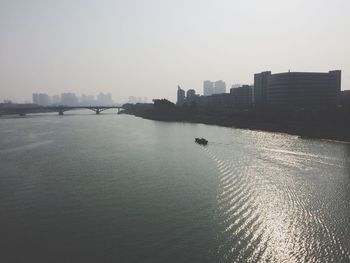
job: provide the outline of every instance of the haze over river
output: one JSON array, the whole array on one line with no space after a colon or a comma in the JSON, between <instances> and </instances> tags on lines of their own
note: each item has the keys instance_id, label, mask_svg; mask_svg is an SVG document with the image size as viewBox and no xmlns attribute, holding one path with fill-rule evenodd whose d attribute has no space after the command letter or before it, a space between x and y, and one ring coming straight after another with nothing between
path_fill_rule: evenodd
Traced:
<instances>
[{"instance_id":1,"label":"haze over river","mask_svg":"<svg viewBox=\"0 0 350 263\"><path fill-rule=\"evenodd\" d=\"M88 111L71 111L62 116L55 114L46 114L0 119L0 262L209 262L350 262L350 145L345 143L301 139L294 136L197 124L157 122L125 115L117 115L112 111L96 115ZM194 143L194 137L204 137L210 142L205 148Z\"/></svg>"}]
</instances>

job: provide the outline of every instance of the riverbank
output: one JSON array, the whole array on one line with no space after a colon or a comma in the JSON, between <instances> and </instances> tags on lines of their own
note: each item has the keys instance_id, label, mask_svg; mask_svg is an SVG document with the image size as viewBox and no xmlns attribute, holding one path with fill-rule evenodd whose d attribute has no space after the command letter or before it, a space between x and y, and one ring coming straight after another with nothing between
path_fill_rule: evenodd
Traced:
<instances>
[{"instance_id":1,"label":"riverbank","mask_svg":"<svg viewBox=\"0 0 350 263\"><path fill-rule=\"evenodd\" d=\"M299 136L303 138L325 139L350 142L350 129L349 116L344 110L335 112L319 112L315 113L305 112L273 112L264 110L258 111L245 111L225 113L220 112L195 112L182 110L158 111L156 109L138 110L129 109L122 112L125 114L129 114L146 119L170 122L181 122L198 123L245 129L284 133Z\"/></svg>"}]
</instances>

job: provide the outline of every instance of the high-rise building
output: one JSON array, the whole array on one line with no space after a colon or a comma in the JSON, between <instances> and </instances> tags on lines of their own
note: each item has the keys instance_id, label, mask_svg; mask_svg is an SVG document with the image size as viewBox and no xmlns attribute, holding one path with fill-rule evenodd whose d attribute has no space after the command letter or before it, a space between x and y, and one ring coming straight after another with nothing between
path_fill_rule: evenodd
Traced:
<instances>
[{"instance_id":1,"label":"high-rise building","mask_svg":"<svg viewBox=\"0 0 350 263\"><path fill-rule=\"evenodd\" d=\"M230 89L230 93L233 99L233 105L235 108L248 109L252 107L253 101L253 86L247 85L243 85L243 86L235 88L234 87Z\"/></svg>"},{"instance_id":2,"label":"high-rise building","mask_svg":"<svg viewBox=\"0 0 350 263\"><path fill-rule=\"evenodd\" d=\"M214 94L210 96L205 97L206 99L206 105L207 109L213 110L226 111L230 111L233 107L233 99L231 95L232 94L225 93L221 93L219 94Z\"/></svg>"},{"instance_id":3,"label":"high-rise building","mask_svg":"<svg viewBox=\"0 0 350 263\"><path fill-rule=\"evenodd\" d=\"M336 106L340 95L341 85L341 73L340 69L335 71L330 71L327 73L301 72L289 72L269 75L268 82L267 103L271 105L276 105L301 108L320 108L332 106Z\"/></svg>"},{"instance_id":4,"label":"high-rise building","mask_svg":"<svg viewBox=\"0 0 350 263\"><path fill-rule=\"evenodd\" d=\"M50 99L48 95L43 93L34 93L32 94L33 104L34 104L42 106L48 106L50 103Z\"/></svg>"},{"instance_id":5,"label":"high-rise building","mask_svg":"<svg viewBox=\"0 0 350 263\"><path fill-rule=\"evenodd\" d=\"M184 104L185 98L185 91L178 86L177 95L177 105L182 106Z\"/></svg>"},{"instance_id":6,"label":"high-rise building","mask_svg":"<svg viewBox=\"0 0 350 263\"><path fill-rule=\"evenodd\" d=\"M48 106L50 103L50 99L48 95L49 94L40 93L39 96L39 105L44 106Z\"/></svg>"},{"instance_id":7,"label":"high-rise building","mask_svg":"<svg viewBox=\"0 0 350 263\"><path fill-rule=\"evenodd\" d=\"M226 83L224 81L220 80L219 80L215 82L214 87L214 94L219 94L226 93Z\"/></svg>"},{"instance_id":8,"label":"high-rise building","mask_svg":"<svg viewBox=\"0 0 350 263\"><path fill-rule=\"evenodd\" d=\"M37 93L33 93L32 96L33 104L39 105L39 95Z\"/></svg>"},{"instance_id":9,"label":"high-rise building","mask_svg":"<svg viewBox=\"0 0 350 263\"><path fill-rule=\"evenodd\" d=\"M341 90L340 101L340 105L348 107L350 106L350 90L343 90L342 92Z\"/></svg>"},{"instance_id":10,"label":"high-rise building","mask_svg":"<svg viewBox=\"0 0 350 263\"><path fill-rule=\"evenodd\" d=\"M196 93L194 89L189 89L188 91L187 89L186 97L188 98L192 98L196 96Z\"/></svg>"},{"instance_id":11,"label":"high-rise building","mask_svg":"<svg viewBox=\"0 0 350 263\"><path fill-rule=\"evenodd\" d=\"M205 96L209 96L213 94L214 94L214 83L211 81L207 80L203 82L203 95Z\"/></svg>"},{"instance_id":12,"label":"high-rise building","mask_svg":"<svg viewBox=\"0 0 350 263\"><path fill-rule=\"evenodd\" d=\"M254 88L253 92L254 96L254 105L258 106L265 105L267 102L267 96L268 84L268 80L271 74L271 71L266 71L264 72L258 73L254 75Z\"/></svg>"}]
</instances>

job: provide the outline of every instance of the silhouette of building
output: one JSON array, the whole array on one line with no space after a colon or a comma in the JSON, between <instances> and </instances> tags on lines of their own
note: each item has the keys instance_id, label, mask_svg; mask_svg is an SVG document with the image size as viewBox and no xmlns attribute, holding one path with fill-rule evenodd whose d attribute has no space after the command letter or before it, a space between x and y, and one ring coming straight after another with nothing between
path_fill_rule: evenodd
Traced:
<instances>
[{"instance_id":1,"label":"silhouette of building","mask_svg":"<svg viewBox=\"0 0 350 263\"><path fill-rule=\"evenodd\" d=\"M205 96L209 96L213 94L214 94L214 83L211 81L207 80L203 82L203 95Z\"/></svg>"},{"instance_id":2,"label":"silhouette of building","mask_svg":"<svg viewBox=\"0 0 350 263\"><path fill-rule=\"evenodd\" d=\"M253 86L248 85L244 85L240 87L232 87L230 90L230 94L232 97L233 103L233 107L238 108L244 109L248 109L252 107L253 103Z\"/></svg>"},{"instance_id":3,"label":"silhouette of building","mask_svg":"<svg viewBox=\"0 0 350 263\"><path fill-rule=\"evenodd\" d=\"M327 73L292 72L281 73L269 75L268 79L267 102L270 105L276 105L285 106L293 108L320 108L337 105L340 94L341 86L341 73L340 69L335 71L330 71Z\"/></svg>"},{"instance_id":4,"label":"silhouette of building","mask_svg":"<svg viewBox=\"0 0 350 263\"><path fill-rule=\"evenodd\" d=\"M177 95L177 104L178 106L182 106L184 104L185 100L185 91L178 86Z\"/></svg>"},{"instance_id":5,"label":"silhouette of building","mask_svg":"<svg viewBox=\"0 0 350 263\"><path fill-rule=\"evenodd\" d=\"M211 110L228 111L232 109L234 104L233 103L233 97L228 93L222 93L218 94L214 94L210 96L205 97L206 99L206 105L207 109Z\"/></svg>"},{"instance_id":6,"label":"silhouette of building","mask_svg":"<svg viewBox=\"0 0 350 263\"><path fill-rule=\"evenodd\" d=\"M214 94L219 94L226 93L226 83L224 81L220 80L219 80L215 82L214 87Z\"/></svg>"},{"instance_id":7,"label":"silhouette of building","mask_svg":"<svg viewBox=\"0 0 350 263\"><path fill-rule=\"evenodd\" d=\"M254 96L253 98L254 100L254 104L257 106L265 105L267 102L267 96L268 84L268 80L271 74L271 71L266 71L264 72L258 73L254 75L254 88L253 92Z\"/></svg>"},{"instance_id":8,"label":"silhouette of building","mask_svg":"<svg viewBox=\"0 0 350 263\"><path fill-rule=\"evenodd\" d=\"M342 106L346 106L349 107L350 105L350 90L344 90L342 91L341 92L340 99L340 103Z\"/></svg>"},{"instance_id":9,"label":"silhouette of building","mask_svg":"<svg viewBox=\"0 0 350 263\"><path fill-rule=\"evenodd\" d=\"M196 93L194 89L189 89L188 91L187 89L186 97L188 98L192 98L196 96Z\"/></svg>"}]
</instances>

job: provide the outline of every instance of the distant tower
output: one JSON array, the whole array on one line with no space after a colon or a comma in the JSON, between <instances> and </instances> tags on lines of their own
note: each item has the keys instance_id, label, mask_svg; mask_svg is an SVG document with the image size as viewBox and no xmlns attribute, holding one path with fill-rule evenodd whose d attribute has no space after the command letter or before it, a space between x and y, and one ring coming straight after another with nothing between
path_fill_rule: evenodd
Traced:
<instances>
[{"instance_id":1,"label":"distant tower","mask_svg":"<svg viewBox=\"0 0 350 263\"><path fill-rule=\"evenodd\" d=\"M226 93L226 83L224 81L220 80L215 82L214 92L215 94L219 94Z\"/></svg>"},{"instance_id":2,"label":"distant tower","mask_svg":"<svg viewBox=\"0 0 350 263\"><path fill-rule=\"evenodd\" d=\"M33 93L32 96L33 104L39 105L39 95L37 93Z\"/></svg>"},{"instance_id":3,"label":"distant tower","mask_svg":"<svg viewBox=\"0 0 350 263\"><path fill-rule=\"evenodd\" d=\"M209 96L213 94L214 94L214 83L211 81L207 80L203 82L203 95L205 96Z\"/></svg>"},{"instance_id":4,"label":"distant tower","mask_svg":"<svg viewBox=\"0 0 350 263\"><path fill-rule=\"evenodd\" d=\"M267 71L259 73L258 73L254 75L254 92L253 90L254 102L255 106L259 106L264 105L267 103L268 83L268 81L271 75L271 71Z\"/></svg>"},{"instance_id":5,"label":"distant tower","mask_svg":"<svg viewBox=\"0 0 350 263\"><path fill-rule=\"evenodd\" d=\"M177 95L177 104L178 106L182 106L184 104L185 98L185 91L178 86Z\"/></svg>"}]
</instances>

